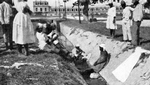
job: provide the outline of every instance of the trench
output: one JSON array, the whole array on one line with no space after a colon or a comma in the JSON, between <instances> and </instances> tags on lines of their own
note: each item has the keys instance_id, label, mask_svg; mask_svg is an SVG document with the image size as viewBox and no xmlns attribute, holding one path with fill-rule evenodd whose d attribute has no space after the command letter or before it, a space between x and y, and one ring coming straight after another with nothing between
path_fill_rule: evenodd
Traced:
<instances>
[{"instance_id":1,"label":"trench","mask_svg":"<svg viewBox=\"0 0 150 85\"><path fill-rule=\"evenodd\" d=\"M80 62L79 60L78 62L74 62L76 67L79 71L79 72L82 76L84 80L85 80L88 85L107 85L107 83L105 79L101 76L98 78L96 79L92 78L94 79L90 78L90 74L94 72L94 70L90 68L86 62L82 61ZM59 39L61 43L61 45L62 43L64 47L69 51L71 51L74 47L72 43L60 32L60 35Z\"/></svg>"},{"instance_id":2,"label":"trench","mask_svg":"<svg viewBox=\"0 0 150 85\"><path fill-rule=\"evenodd\" d=\"M95 79L93 78L94 79L90 78L90 74L94 72L93 68L92 70L91 67L85 62L87 61L77 61L79 62L74 62L76 67L81 75L82 75L83 79L85 80L88 85L108 85L108 84L104 78L100 75L100 77L96 79L95 77ZM60 28L60 24L58 20L57 25L58 28L57 29L59 33L59 40L60 42L65 48L66 49L71 52L71 51L74 47L74 46L66 37L66 36L61 33Z\"/></svg>"},{"instance_id":3,"label":"trench","mask_svg":"<svg viewBox=\"0 0 150 85\"><path fill-rule=\"evenodd\" d=\"M88 85L108 85L105 79L101 76L99 78L95 79L90 78L90 74L94 72L94 70L90 68L86 62L85 61L81 62L83 61L79 62L81 61L77 62L74 62L75 66L78 70L78 71L83 78L86 82ZM66 36L61 33L60 28L60 24L61 20L56 21L58 20L56 20L55 24L57 25L57 30L59 34L59 38L58 36L59 42L65 47L63 48L67 49L70 53L71 51L74 47L74 46L66 37ZM42 23L47 22L51 21L49 20L47 20L39 19L38 20L34 20L31 22L44 22Z\"/></svg>"}]
</instances>

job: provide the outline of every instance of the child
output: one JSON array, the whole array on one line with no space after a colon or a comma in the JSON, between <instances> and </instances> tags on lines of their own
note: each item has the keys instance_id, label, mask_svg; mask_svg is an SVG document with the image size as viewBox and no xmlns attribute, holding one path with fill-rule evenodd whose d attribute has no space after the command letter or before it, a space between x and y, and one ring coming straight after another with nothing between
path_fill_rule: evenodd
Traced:
<instances>
[{"instance_id":1,"label":"child","mask_svg":"<svg viewBox=\"0 0 150 85\"><path fill-rule=\"evenodd\" d=\"M121 14L123 14L122 25L123 37L123 41L128 42L129 41L130 43L132 39L131 34L131 28L132 22L131 13L134 9L130 7L131 4L127 2L122 2L121 5L123 9L123 13Z\"/></svg>"},{"instance_id":2,"label":"child","mask_svg":"<svg viewBox=\"0 0 150 85\"><path fill-rule=\"evenodd\" d=\"M36 33L37 38L39 42L38 45L39 43L39 48L42 50L49 52L53 52L57 53L62 56L62 57L66 59L70 59L71 58L67 55L69 55L69 51L68 51L64 48L62 47L60 43L59 43L57 39L55 40L49 36L45 33L45 28L47 28L47 24L44 24L38 23L38 25L36 29L37 32Z\"/></svg>"},{"instance_id":3,"label":"child","mask_svg":"<svg viewBox=\"0 0 150 85\"><path fill-rule=\"evenodd\" d=\"M80 47L78 43L72 51L73 55L74 53L74 59L77 60L82 60L85 54L85 53Z\"/></svg>"},{"instance_id":4,"label":"child","mask_svg":"<svg viewBox=\"0 0 150 85\"><path fill-rule=\"evenodd\" d=\"M52 40L51 42L54 42L54 43L58 42L57 39L58 38L58 33L57 33L56 27L55 28L53 24L45 23L43 24L44 32L45 32L45 34L47 34L48 37ZM55 41L55 42L54 41Z\"/></svg>"},{"instance_id":5,"label":"child","mask_svg":"<svg viewBox=\"0 0 150 85\"><path fill-rule=\"evenodd\" d=\"M115 35L115 29L117 29L116 22L116 9L113 5L113 3L111 3L107 4L111 7L108 9L107 15L107 19L106 28L109 29L110 29L110 33L111 37L114 37Z\"/></svg>"},{"instance_id":6,"label":"child","mask_svg":"<svg viewBox=\"0 0 150 85\"><path fill-rule=\"evenodd\" d=\"M44 27L43 24L39 23L38 24L38 25L36 29L36 36L38 40L39 43L38 44L39 46L38 47L42 50L49 52L54 52L58 53L59 51L59 49L56 49L54 45L53 44L49 42L49 38L48 37L44 32L45 31L43 27ZM50 43L47 43L48 42Z\"/></svg>"}]
</instances>

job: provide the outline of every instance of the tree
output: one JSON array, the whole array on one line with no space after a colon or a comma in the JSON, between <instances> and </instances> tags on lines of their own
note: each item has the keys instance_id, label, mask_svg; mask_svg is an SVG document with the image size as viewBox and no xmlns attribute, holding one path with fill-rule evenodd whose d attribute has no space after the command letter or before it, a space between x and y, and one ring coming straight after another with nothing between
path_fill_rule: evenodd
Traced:
<instances>
[{"instance_id":1,"label":"tree","mask_svg":"<svg viewBox=\"0 0 150 85\"><path fill-rule=\"evenodd\" d=\"M88 21L89 19L88 18L89 14L88 16L89 5L92 4L96 4L98 1L102 3L103 2L107 0L79 0L80 3L77 2L79 1L77 1L73 3L73 7L78 5L79 4L83 6L83 14L84 20Z\"/></svg>"}]
</instances>

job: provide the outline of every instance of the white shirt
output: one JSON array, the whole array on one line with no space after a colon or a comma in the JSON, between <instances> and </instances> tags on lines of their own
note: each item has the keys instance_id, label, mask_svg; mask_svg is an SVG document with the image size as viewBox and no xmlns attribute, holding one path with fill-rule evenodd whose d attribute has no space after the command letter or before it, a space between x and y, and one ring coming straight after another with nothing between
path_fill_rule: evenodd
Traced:
<instances>
[{"instance_id":1,"label":"white shirt","mask_svg":"<svg viewBox=\"0 0 150 85\"><path fill-rule=\"evenodd\" d=\"M0 5L0 22L3 24L9 24L10 22L10 16L12 15L12 11L10 5L8 3L4 2L1 4Z\"/></svg>"},{"instance_id":2,"label":"white shirt","mask_svg":"<svg viewBox=\"0 0 150 85\"><path fill-rule=\"evenodd\" d=\"M135 10L134 9L130 7L125 7L125 9L123 9L123 20L128 21L131 16L131 11Z\"/></svg>"},{"instance_id":3,"label":"white shirt","mask_svg":"<svg viewBox=\"0 0 150 85\"><path fill-rule=\"evenodd\" d=\"M143 11L143 5L142 4L138 4L135 8L133 12L133 17L134 21L141 21L143 17L143 13L144 9Z\"/></svg>"},{"instance_id":4,"label":"white shirt","mask_svg":"<svg viewBox=\"0 0 150 85\"><path fill-rule=\"evenodd\" d=\"M113 8L109 8L107 14L107 15L111 17L115 17L116 15L116 7L111 7Z\"/></svg>"},{"instance_id":5,"label":"white shirt","mask_svg":"<svg viewBox=\"0 0 150 85\"><path fill-rule=\"evenodd\" d=\"M42 33L38 33L37 31L36 36L37 37L39 44L38 42L39 48L43 50L46 44L47 44L46 41L47 39L48 41L48 36L47 38L46 34Z\"/></svg>"}]
</instances>

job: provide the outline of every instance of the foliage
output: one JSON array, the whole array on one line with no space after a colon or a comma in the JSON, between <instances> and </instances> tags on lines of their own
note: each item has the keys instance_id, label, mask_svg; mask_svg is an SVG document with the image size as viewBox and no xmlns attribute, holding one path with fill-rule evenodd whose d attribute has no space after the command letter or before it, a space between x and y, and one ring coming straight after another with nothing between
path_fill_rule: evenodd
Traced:
<instances>
[{"instance_id":1,"label":"foliage","mask_svg":"<svg viewBox=\"0 0 150 85\"><path fill-rule=\"evenodd\" d=\"M63 2L66 2L70 0L68 0L63 0Z\"/></svg>"}]
</instances>

